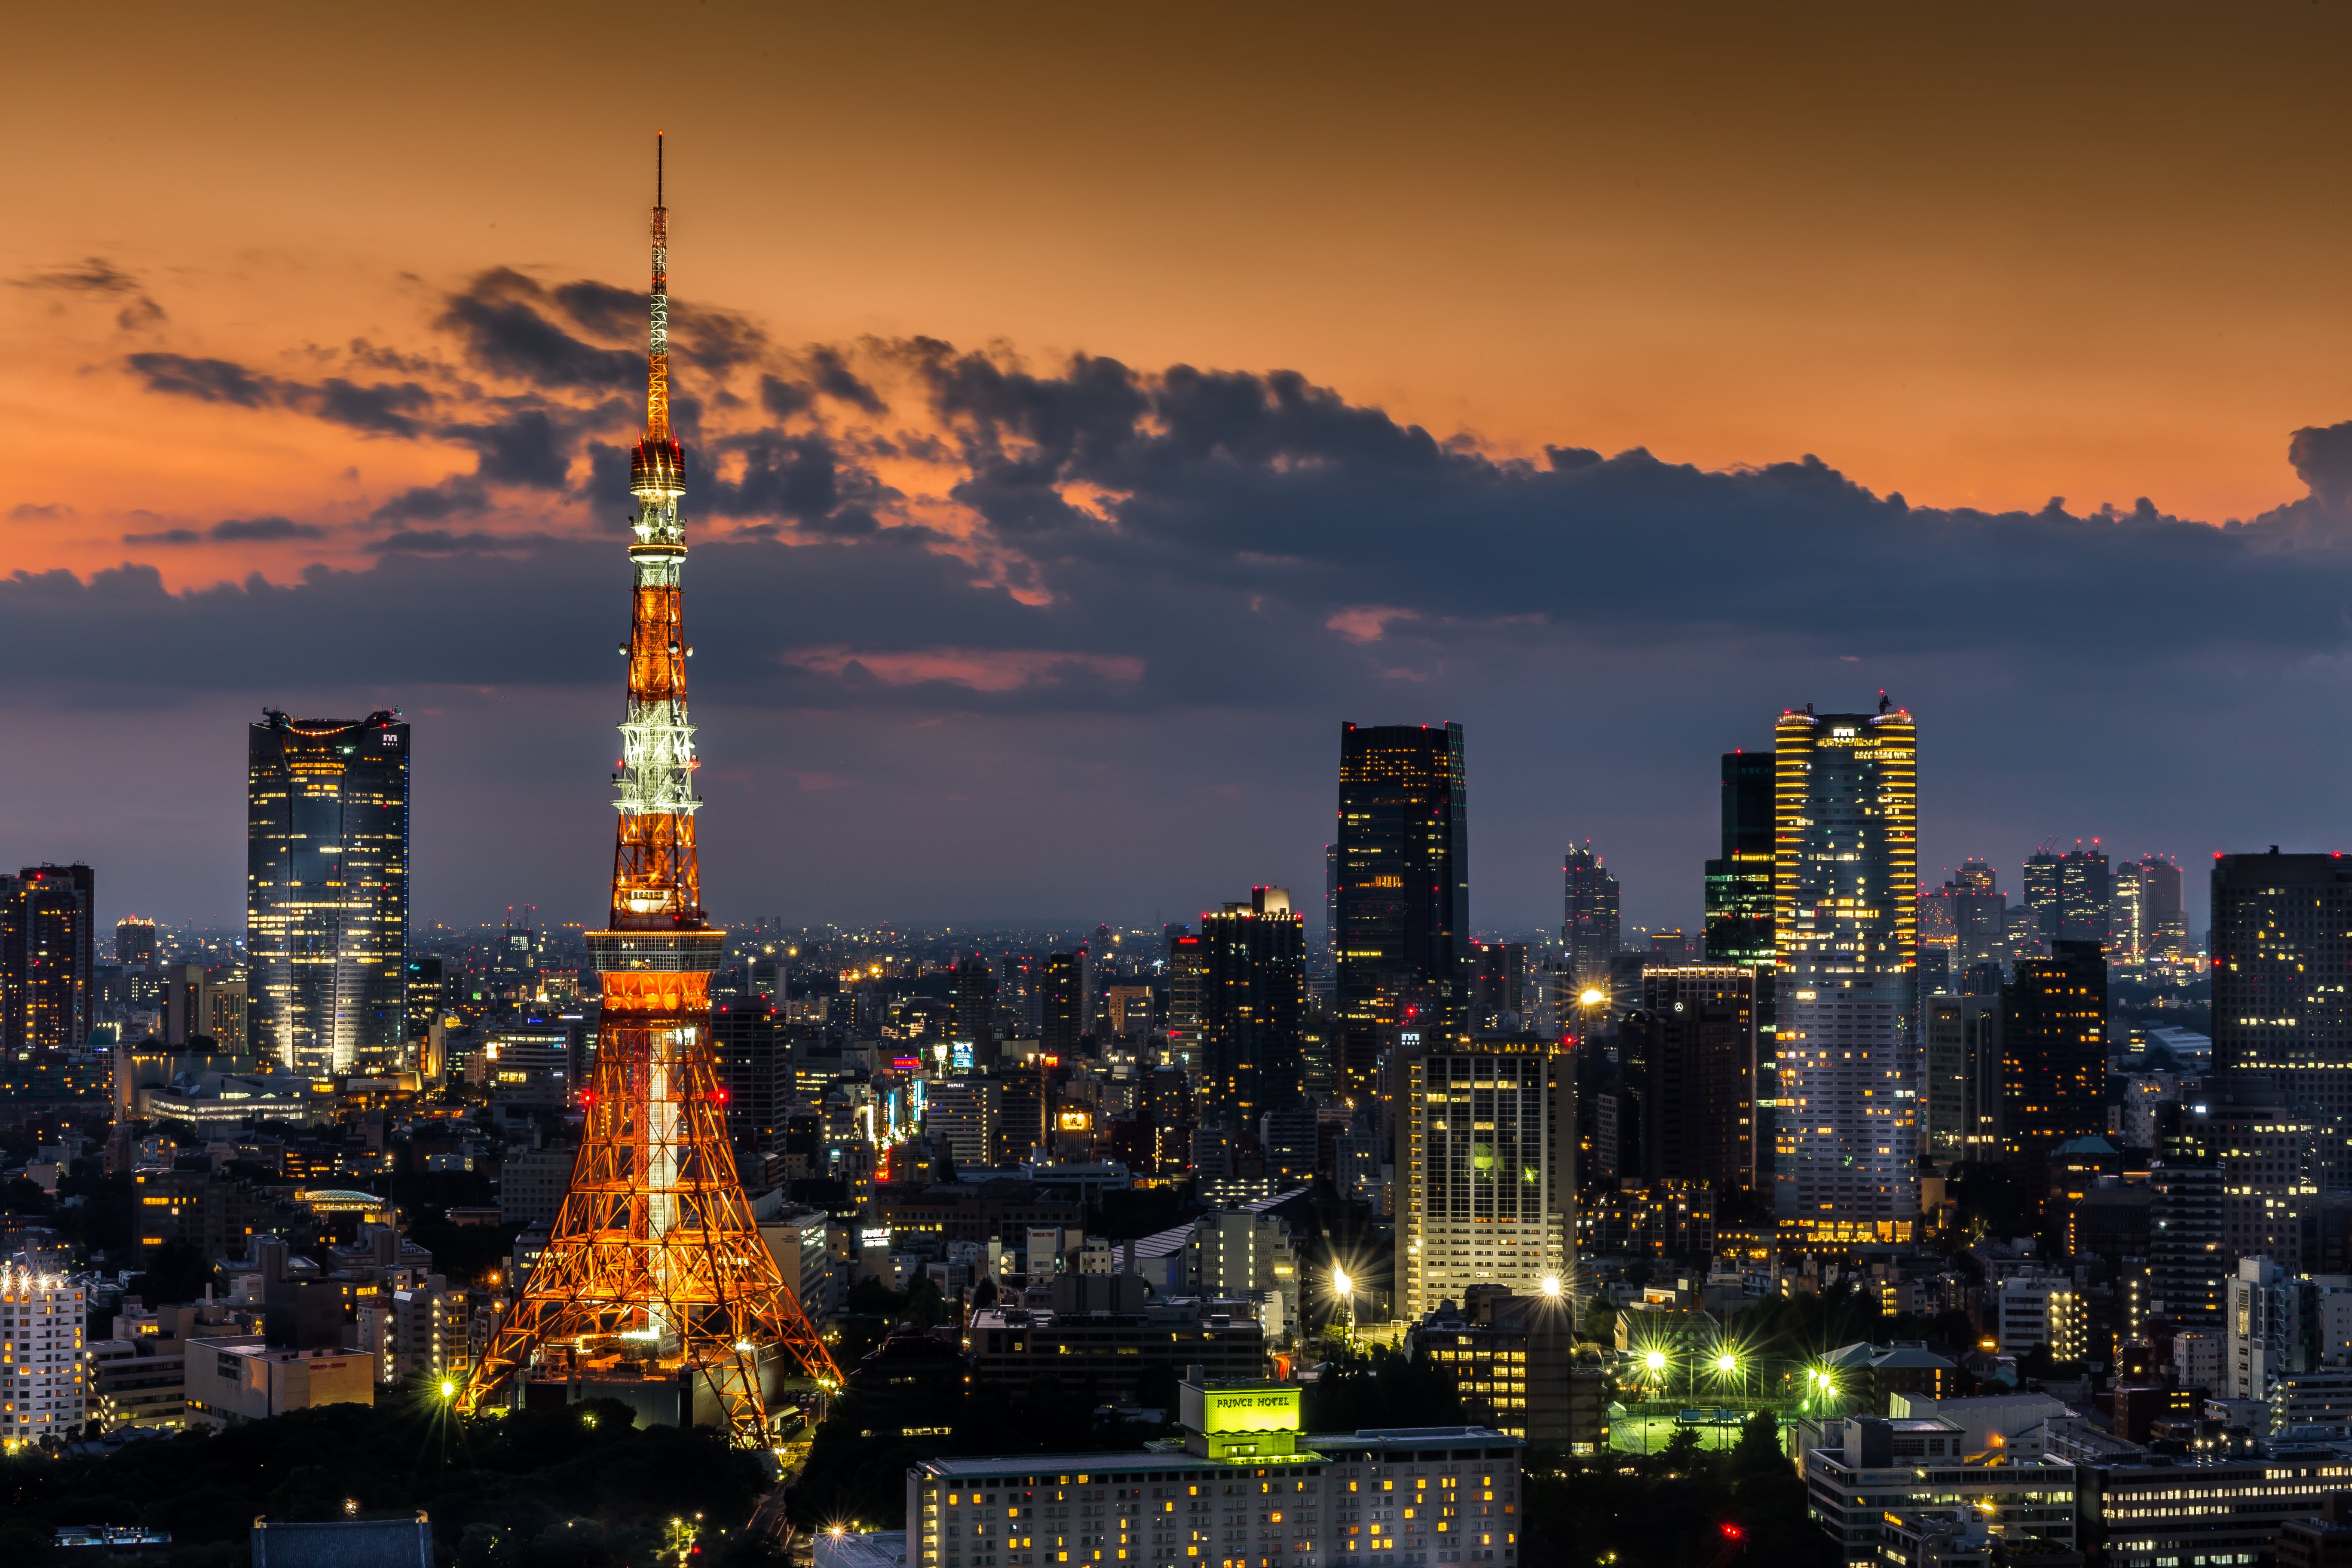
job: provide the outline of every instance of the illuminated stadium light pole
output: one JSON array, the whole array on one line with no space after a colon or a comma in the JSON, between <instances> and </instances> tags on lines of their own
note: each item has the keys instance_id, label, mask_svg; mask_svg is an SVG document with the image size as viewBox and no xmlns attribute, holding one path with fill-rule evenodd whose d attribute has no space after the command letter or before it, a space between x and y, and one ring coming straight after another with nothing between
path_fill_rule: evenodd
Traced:
<instances>
[{"instance_id":1,"label":"illuminated stadium light pole","mask_svg":"<svg viewBox=\"0 0 2352 1568\"><path fill-rule=\"evenodd\" d=\"M667 229L657 138L657 194L653 214L647 424L632 457L631 490L638 504L629 552L634 582L626 707L615 805L619 813L608 928L586 935L602 983L602 1017L581 1150L549 1244L457 1402L463 1411L513 1400L512 1380L536 1362L596 1375L635 1366L698 1375L738 1445L766 1447L768 1415L759 1359L773 1346L823 1387L837 1385L840 1374L760 1237L734 1164L709 1031L709 982L722 957L724 932L709 924L699 903L693 729L688 719L680 577L687 549L677 506L684 490L682 447L670 430L667 351Z\"/></svg>"}]
</instances>

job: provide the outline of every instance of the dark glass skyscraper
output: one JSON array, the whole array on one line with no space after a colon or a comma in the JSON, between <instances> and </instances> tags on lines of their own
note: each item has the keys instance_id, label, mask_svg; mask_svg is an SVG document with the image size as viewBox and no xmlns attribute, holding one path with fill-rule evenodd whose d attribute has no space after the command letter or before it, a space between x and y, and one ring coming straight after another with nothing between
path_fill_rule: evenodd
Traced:
<instances>
[{"instance_id":1,"label":"dark glass skyscraper","mask_svg":"<svg viewBox=\"0 0 2352 1568\"><path fill-rule=\"evenodd\" d=\"M0 1039L12 1058L34 1050L80 1047L95 1019L94 873L88 865L25 867L16 878L0 878Z\"/></svg>"},{"instance_id":2,"label":"dark glass skyscraper","mask_svg":"<svg viewBox=\"0 0 2352 1568\"><path fill-rule=\"evenodd\" d=\"M1090 1024L1087 1016L1085 971L1087 955L1083 945L1075 952L1051 953L1045 960L1040 1016L1040 1047L1048 1055L1075 1058Z\"/></svg>"},{"instance_id":3,"label":"dark glass skyscraper","mask_svg":"<svg viewBox=\"0 0 2352 1568\"><path fill-rule=\"evenodd\" d=\"M2217 1075L2266 1075L2294 1102L2318 1107L2332 1135L2324 1138L2323 1180L2330 1191L2342 1191L2352 1179L2345 1152L2352 1125L2352 859L2322 854L2280 854L2274 847L2269 854L2224 855L2215 859L2211 874L2213 1067Z\"/></svg>"},{"instance_id":4,"label":"dark glass skyscraper","mask_svg":"<svg viewBox=\"0 0 2352 1568\"><path fill-rule=\"evenodd\" d=\"M1772 753L1738 751L1721 757L1721 855L1706 862L1706 904L1705 954L1709 963L1768 967L1774 962L1773 886L1774 842L1774 761Z\"/></svg>"},{"instance_id":5,"label":"dark glass skyscraper","mask_svg":"<svg viewBox=\"0 0 2352 1568\"><path fill-rule=\"evenodd\" d=\"M1255 888L1248 903L1228 902L1222 911L1203 914L1200 940L1204 967L1201 1008L1202 1077L1210 1124L1223 1124L1246 1142L1255 1142L1257 1122L1267 1112L1287 1110L1300 1103L1304 1069L1300 1037L1305 992L1305 940L1303 917L1292 911L1286 889Z\"/></svg>"},{"instance_id":6,"label":"dark glass skyscraper","mask_svg":"<svg viewBox=\"0 0 2352 1568\"><path fill-rule=\"evenodd\" d=\"M1621 946L1620 889L1617 879L1606 870L1601 858L1589 840L1570 849L1563 859L1564 912L1561 940L1571 977L1578 985L1607 985L1611 960L1616 956Z\"/></svg>"},{"instance_id":7,"label":"dark glass skyscraper","mask_svg":"<svg viewBox=\"0 0 2352 1568\"><path fill-rule=\"evenodd\" d=\"M1400 1026L1454 1033L1461 1028L1470 942L1463 726L1363 726L1342 724L1338 837L1338 1008L1343 1031L1340 1067L1342 1093L1353 1098L1371 1091L1381 1054Z\"/></svg>"},{"instance_id":8,"label":"dark glass skyscraper","mask_svg":"<svg viewBox=\"0 0 2352 1568\"><path fill-rule=\"evenodd\" d=\"M2105 1133L2107 963L2097 941L2060 939L2052 943L2052 957L2019 959L2003 994L2000 1041L2003 1055L2001 1131L2005 1152L2030 1160L2040 1160L2060 1141Z\"/></svg>"},{"instance_id":9,"label":"dark glass skyscraper","mask_svg":"<svg viewBox=\"0 0 2352 1568\"><path fill-rule=\"evenodd\" d=\"M359 721L297 721L272 710L249 732L247 958L256 1044L263 1055L300 1072L349 1073L362 1065L388 1066L401 1059L408 1032L404 990L410 817L409 727L395 712L380 710Z\"/></svg>"}]
</instances>

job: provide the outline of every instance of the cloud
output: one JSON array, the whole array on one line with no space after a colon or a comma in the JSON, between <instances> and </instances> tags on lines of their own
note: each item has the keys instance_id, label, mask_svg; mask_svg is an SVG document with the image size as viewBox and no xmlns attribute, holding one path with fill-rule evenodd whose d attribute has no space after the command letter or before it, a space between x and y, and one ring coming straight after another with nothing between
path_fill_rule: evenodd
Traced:
<instances>
[{"instance_id":1,"label":"cloud","mask_svg":"<svg viewBox=\"0 0 2352 1568\"><path fill-rule=\"evenodd\" d=\"M296 540L318 540L326 537L327 530L317 525L297 522L278 515L248 519L225 520L202 531L182 527L149 533L125 533L124 543L184 545L204 542L274 542Z\"/></svg>"},{"instance_id":2,"label":"cloud","mask_svg":"<svg viewBox=\"0 0 2352 1568\"><path fill-rule=\"evenodd\" d=\"M371 435L414 437L427 432L420 416L434 406L434 395L417 382L360 384L338 376L313 384L280 378L230 361L147 351L127 356L125 362L152 392L251 409L281 408Z\"/></svg>"},{"instance_id":3,"label":"cloud","mask_svg":"<svg viewBox=\"0 0 2352 1568\"><path fill-rule=\"evenodd\" d=\"M79 516L77 509L62 503L37 503L26 502L12 506L8 515L12 521L23 523L69 521Z\"/></svg>"},{"instance_id":4,"label":"cloud","mask_svg":"<svg viewBox=\"0 0 2352 1568\"><path fill-rule=\"evenodd\" d=\"M480 273L463 289L447 296L439 325L455 334L476 364L542 388L610 390L644 374L644 353L598 346L562 329L541 306L556 303L541 285L522 274L503 267Z\"/></svg>"},{"instance_id":5,"label":"cloud","mask_svg":"<svg viewBox=\"0 0 2352 1568\"><path fill-rule=\"evenodd\" d=\"M856 685L878 683L885 686L948 685L992 694L1040 685L1059 685L1083 677L1123 685L1140 681L1146 666L1140 658L1033 649L941 647L876 651L836 646L796 649L783 656L787 665Z\"/></svg>"},{"instance_id":6,"label":"cloud","mask_svg":"<svg viewBox=\"0 0 2352 1568\"><path fill-rule=\"evenodd\" d=\"M145 292L138 279L103 258L92 257L71 266L30 274L10 280L16 286L37 290L124 299L116 314L117 326L128 332L163 322L167 312Z\"/></svg>"},{"instance_id":7,"label":"cloud","mask_svg":"<svg viewBox=\"0 0 2352 1568\"><path fill-rule=\"evenodd\" d=\"M2340 511L2352 499L2352 420L2326 426L2305 426L2294 432L2289 445L2289 461L2321 504Z\"/></svg>"}]
</instances>

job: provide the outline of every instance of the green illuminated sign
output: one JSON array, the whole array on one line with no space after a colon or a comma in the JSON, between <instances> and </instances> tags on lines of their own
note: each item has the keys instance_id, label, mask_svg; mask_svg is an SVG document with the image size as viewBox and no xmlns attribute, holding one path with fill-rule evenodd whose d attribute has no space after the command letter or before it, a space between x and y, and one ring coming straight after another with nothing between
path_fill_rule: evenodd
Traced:
<instances>
[{"instance_id":1,"label":"green illuminated sign","mask_svg":"<svg viewBox=\"0 0 2352 1568\"><path fill-rule=\"evenodd\" d=\"M1299 1429L1301 1415L1301 1389L1291 1387L1204 1391L1202 1431L1207 1435L1256 1432L1295 1432Z\"/></svg>"}]
</instances>

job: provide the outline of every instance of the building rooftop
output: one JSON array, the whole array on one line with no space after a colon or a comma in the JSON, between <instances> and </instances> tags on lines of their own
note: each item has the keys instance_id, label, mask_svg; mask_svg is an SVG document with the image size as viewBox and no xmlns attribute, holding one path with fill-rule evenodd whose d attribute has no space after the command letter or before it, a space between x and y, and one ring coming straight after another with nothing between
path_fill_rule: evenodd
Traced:
<instances>
[{"instance_id":1,"label":"building rooftop","mask_svg":"<svg viewBox=\"0 0 2352 1568\"><path fill-rule=\"evenodd\" d=\"M433 1568L434 1553L429 1523L421 1511L410 1519L273 1523L266 1519L257 1520L251 1531L252 1568Z\"/></svg>"}]
</instances>

